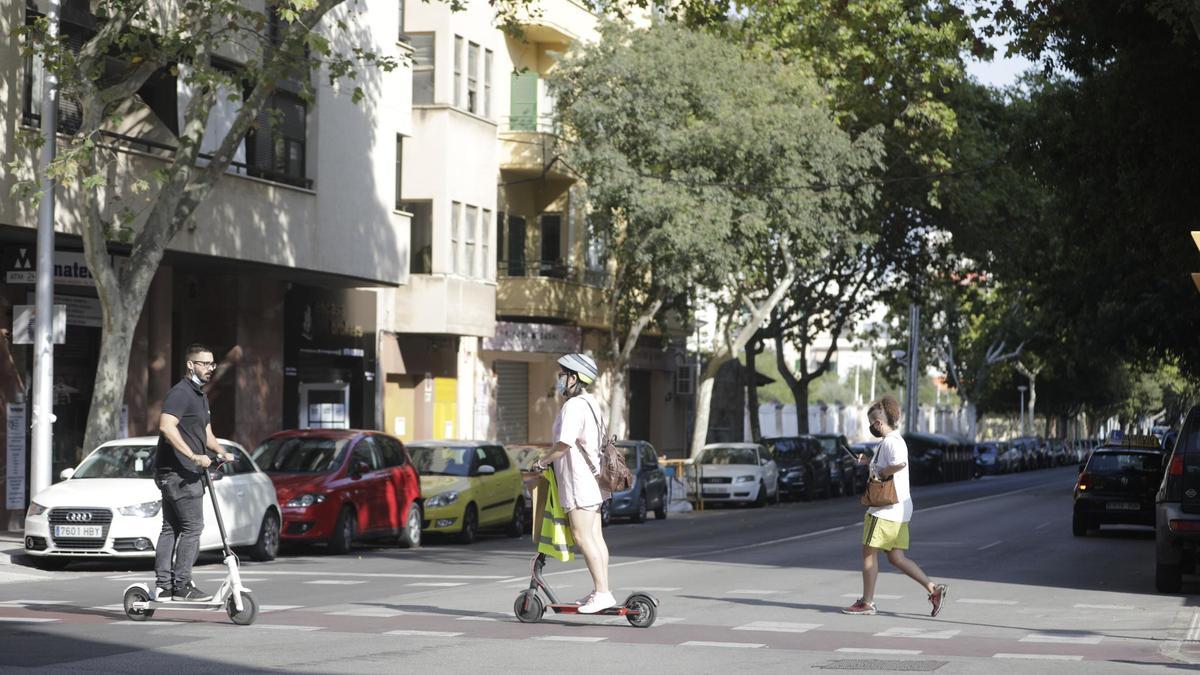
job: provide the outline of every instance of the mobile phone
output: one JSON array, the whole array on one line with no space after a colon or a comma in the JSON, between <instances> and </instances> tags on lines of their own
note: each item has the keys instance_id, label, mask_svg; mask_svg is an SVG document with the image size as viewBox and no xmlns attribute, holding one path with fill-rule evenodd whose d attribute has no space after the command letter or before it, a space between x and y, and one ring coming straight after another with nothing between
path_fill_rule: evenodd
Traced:
<instances>
[{"instance_id":1,"label":"mobile phone","mask_svg":"<svg viewBox=\"0 0 1200 675\"><path fill-rule=\"evenodd\" d=\"M859 455L856 455L843 445L843 451L847 454L853 459L857 462L859 459Z\"/></svg>"}]
</instances>

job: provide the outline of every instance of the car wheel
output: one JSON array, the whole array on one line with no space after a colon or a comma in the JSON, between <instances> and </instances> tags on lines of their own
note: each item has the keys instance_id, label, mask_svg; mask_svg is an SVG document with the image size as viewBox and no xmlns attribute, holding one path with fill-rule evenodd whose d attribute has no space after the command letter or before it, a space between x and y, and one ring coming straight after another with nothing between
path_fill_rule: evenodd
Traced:
<instances>
[{"instance_id":1,"label":"car wheel","mask_svg":"<svg viewBox=\"0 0 1200 675\"><path fill-rule=\"evenodd\" d=\"M1089 524L1087 520L1078 514L1074 514L1072 521L1072 534L1077 537L1083 537L1087 535L1089 528Z\"/></svg>"},{"instance_id":2,"label":"car wheel","mask_svg":"<svg viewBox=\"0 0 1200 675\"><path fill-rule=\"evenodd\" d=\"M647 518L647 500L645 494L641 493L639 497L638 509L632 518L632 522L640 524L645 522Z\"/></svg>"},{"instance_id":3,"label":"car wheel","mask_svg":"<svg viewBox=\"0 0 1200 675\"><path fill-rule=\"evenodd\" d=\"M1163 593L1177 593L1181 590L1182 584L1182 573L1180 565L1173 565L1156 563L1155 583L1157 591Z\"/></svg>"},{"instance_id":4,"label":"car wheel","mask_svg":"<svg viewBox=\"0 0 1200 675\"><path fill-rule=\"evenodd\" d=\"M457 541L462 544L471 544L476 540L478 532L478 512L475 503L467 504L462 523L462 528L457 536Z\"/></svg>"},{"instance_id":5,"label":"car wheel","mask_svg":"<svg viewBox=\"0 0 1200 675\"><path fill-rule=\"evenodd\" d=\"M757 495L753 505L756 508L761 508L765 506L767 502L766 490L764 484L760 482Z\"/></svg>"},{"instance_id":6,"label":"car wheel","mask_svg":"<svg viewBox=\"0 0 1200 675\"><path fill-rule=\"evenodd\" d=\"M508 536L512 538L516 538L525 534L526 526L526 520L524 500L524 496L518 496L514 508L513 516L507 529Z\"/></svg>"},{"instance_id":7,"label":"car wheel","mask_svg":"<svg viewBox=\"0 0 1200 675\"><path fill-rule=\"evenodd\" d=\"M349 552L352 546L355 530L354 511L350 506L342 509L338 516L333 532L328 543L330 554L341 555Z\"/></svg>"},{"instance_id":8,"label":"car wheel","mask_svg":"<svg viewBox=\"0 0 1200 675\"><path fill-rule=\"evenodd\" d=\"M251 557L256 561L265 562L273 560L277 557L280 544L280 519L272 510L264 516L256 543L251 553Z\"/></svg>"},{"instance_id":9,"label":"car wheel","mask_svg":"<svg viewBox=\"0 0 1200 675\"><path fill-rule=\"evenodd\" d=\"M34 567L40 570L47 571L59 571L65 569L71 562L69 558L56 556L46 557L37 557L29 556Z\"/></svg>"},{"instance_id":10,"label":"car wheel","mask_svg":"<svg viewBox=\"0 0 1200 675\"><path fill-rule=\"evenodd\" d=\"M399 535L398 543L401 548L416 548L420 546L422 534L422 511L420 503L415 501L410 505L408 516L404 527Z\"/></svg>"},{"instance_id":11,"label":"car wheel","mask_svg":"<svg viewBox=\"0 0 1200 675\"><path fill-rule=\"evenodd\" d=\"M660 496L658 503L658 505L655 510L655 517L659 520L663 520L667 518L668 509L667 496L665 490Z\"/></svg>"}]
</instances>

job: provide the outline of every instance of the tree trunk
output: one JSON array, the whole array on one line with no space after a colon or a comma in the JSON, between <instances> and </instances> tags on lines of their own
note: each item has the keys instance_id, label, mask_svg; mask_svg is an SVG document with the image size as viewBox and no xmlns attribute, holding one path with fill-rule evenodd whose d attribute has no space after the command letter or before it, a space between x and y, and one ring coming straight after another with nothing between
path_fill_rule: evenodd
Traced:
<instances>
[{"instance_id":1,"label":"tree trunk","mask_svg":"<svg viewBox=\"0 0 1200 675\"><path fill-rule=\"evenodd\" d=\"M758 412L759 406L756 360L757 356L761 351L761 338L757 335L747 344L747 368L746 372L748 379L746 383L746 397L749 416L751 441L756 442L762 438L761 426Z\"/></svg>"},{"instance_id":2,"label":"tree trunk","mask_svg":"<svg viewBox=\"0 0 1200 675\"><path fill-rule=\"evenodd\" d=\"M690 452L689 456L695 457L707 442L709 420L711 409L711 400L716 376L722 365L733 359L727 349L722 349L715 354L706 365L697 388L696 405L696 412Z\"/></svg>"},{"instance_id":3,"label":"tree trunk","mask_svg":"<svg viewBox=\"0 0 1200 675\"><path fill-rule=\"evenodd\" d=\"M975 403L967 399L964 403L964 407L967 425L966 432L967 439L973 442L977 439L978 412Z\"/></svg>"},{"instance_id":4,"label":"tree trunk","mask_svg":"<svg viewBox=\"0 0 1200 675\"><path fill-rule=\"evenodd\" d=\"M664 303L661 298L653 301L633 323L623 341L618 339L614 329L610 336L612 347L611 381L612 385L609 394L608 433L619 438L626 438L628 404L627 388L628 376L628 366L632 357L632 353L638 342L641 334L657 315ZM616 313L612 311L611 316L615 317Z\"/></svg>"},{"instance_id":5,"label":"tree trunk","mask_svg":"<svg viewBox=\"0 0 1200 675\"><path fill-rule=\"evenodd\" d=\"M808 414L809 396L808 388L810 379L803 377L797 379L786 362L782 335L778 333L775 337L775 347L777 368L792 394L796 411L797 425L797 433L803 435L809 433L809 421Z\"/></svg>"},{"instance_id":6,"label":"tree trunk","mask_svg":"<svg viewBox=\"0 0 1200 675\"><path fill-rule=\"evenodd\" d=\"M115 307L107 310L106 330L102 331L99 358L83 444L83 453L88 453L103 443L118 437L128 371L131 346L145 296L145 290L140 295L141 301L134 302L130 298L131 306L137 305L136 311Z\"/></svg>"}]
</instances>

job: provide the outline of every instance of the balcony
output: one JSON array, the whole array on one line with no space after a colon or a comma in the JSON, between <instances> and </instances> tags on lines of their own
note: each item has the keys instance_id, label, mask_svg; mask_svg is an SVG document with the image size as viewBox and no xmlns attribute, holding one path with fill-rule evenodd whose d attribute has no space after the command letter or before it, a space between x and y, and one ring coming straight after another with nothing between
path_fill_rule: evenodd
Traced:
<instances>
[{"instance_id":1,"label":"balcony","mask_svg":"<svg viewBox=\"0 0 1200 675\"><path fill-rule=\"evenodd\" d=\"M565 261L535 260L531 261L509 260L499 262L496 312L499 317L562 321L585 327L600 328L607 326L605 286L607 280L601 272L577 270Z\"/></svg>"},{"instance_id":2,"label":"balcony","mask_svg":"<svg viewBox=\"0 0 1200 675\"><path fill-rule=\"evenodd\" d=\"M500 169L506 181L527 180L544 180L554 183L560 183L563 190L575 181L575 177L559 159L558 147L560 142L559 130L551 114L538 115L530 114L510 116L502 119L499 135L500 145Z\"/></svg>"}]
</instances>

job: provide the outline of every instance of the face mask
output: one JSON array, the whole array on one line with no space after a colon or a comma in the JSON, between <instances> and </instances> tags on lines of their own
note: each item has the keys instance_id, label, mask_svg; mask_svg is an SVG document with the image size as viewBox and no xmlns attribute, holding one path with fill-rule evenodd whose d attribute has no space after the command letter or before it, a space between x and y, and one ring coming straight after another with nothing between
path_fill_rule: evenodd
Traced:
<instances>
[{"instance_id":1,"label":"face mask","mask_svg":"<svg viewBox=\"0 0 1200 675\"><path fill-rule=\"evenodd\" d=\"M196 371L192 371L190 377L193 382L198 385L203 385L203 383L195 372Z\"/></svg>"},{"instance_id":2,"label":"face mask","mask_svg":"<svg viewBox=\"0 0 1200 675\"><path fill-rule=\"evenodd\" d=\"M566 376L561 375L556 378L556 393L561 396L565 395L566 391Z\"/></svg>"},{"instance_id":3,"label":"face mask","mask_svg":"<svg viewBox=\"0 0 1200 675\"><path fill-rule=\"evenodd\" d=\"M874 425L869 427L870 434L878 439L885 435Z\"/></svg>"}]
</instances>

